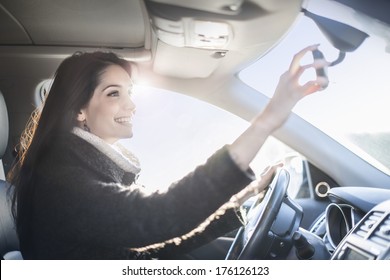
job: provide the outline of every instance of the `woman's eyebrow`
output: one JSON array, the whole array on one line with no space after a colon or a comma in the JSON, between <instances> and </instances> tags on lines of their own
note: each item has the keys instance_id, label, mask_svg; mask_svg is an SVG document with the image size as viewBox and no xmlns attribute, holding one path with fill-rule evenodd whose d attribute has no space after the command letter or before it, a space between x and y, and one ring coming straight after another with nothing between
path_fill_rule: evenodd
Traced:
<instances>
[{"instance_id":1,"label":"woman's eyebrow","mask_svg":"<svg viewBox=\"0 0 390 280\"><path fill-rule=\"evenodd\" d=\"M104 91L109 88L111 87L126 88L126 86L125 85L117 84L110 84L106 86L101 90ZM132 82L131 84L129 84L128 88L131 89L132 89L134 85L133 84Z\"/></svg>"},{"instance_id":2,"label":"woman's eyebrow","mask_svg":"<svg viewBox=\"0 0 390 280\"><path fill-rule=\"evenodd\" d=\"M109 88L112 87L121 87L121 85L116 84L112 84L110 85L109 85L105 87L104 87L102 91L104 91Z\"/></svg>"}]
</instances>

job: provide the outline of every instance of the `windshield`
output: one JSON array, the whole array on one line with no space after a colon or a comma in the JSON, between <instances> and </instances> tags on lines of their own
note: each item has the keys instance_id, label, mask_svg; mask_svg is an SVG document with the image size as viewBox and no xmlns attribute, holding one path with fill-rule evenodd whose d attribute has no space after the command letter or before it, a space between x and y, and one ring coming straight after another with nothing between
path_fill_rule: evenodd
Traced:
<instances>
[{"instance_id":1,"label":"windshield","mask_svg":"<svg viewBox=\"0 0 390 280\"><path fill-rule=\"evenodd\" d=\"M356 51L348 54L342 63L328 69L328 75L330 82L328 88L321 92L308 97L301 101L295 108L294 112L378 168L390 175L390 114L389 105L390 84L388 80L390 73L390 44L381 35L390 35L390 27L377 23L371 24L370 35ZM278 81L280 74L287 69L293 55L302 48L312 44L320 43L319 49L324 53L325 58L329 61L335 60L338 55L338 50L334 49L320 31L313 21L305 17L301 17L288 35L271 51L255 63L241 72L239 76L242 81L264 94L271 97ZM302 83L314 77L314 71L303 78ZM312 60L311 56L306 56L304 63L310 63Z\"/></svg>"},{"instance_id":2,"label":"windshield","mask_svg":"<svg viewBox=\"0 0 390 280\"><path fill-rule=\"evenodd\" d=\"M195 169L198 165L202 164L218 149L234 141L248 126L248 122L228 112L210 104L178 93L145 86L137 86L133 98L138 108L134 118L134 136L131 140L125 139L120 141L138 156L141 163L142 171L138 179L138 183L146 186L150 190L163 190ZM286 154L293 154L293 150L273 137L269 137L251 166L255 174L259 175L270 163L282 160Z\"/></svg>"}]
</instances>

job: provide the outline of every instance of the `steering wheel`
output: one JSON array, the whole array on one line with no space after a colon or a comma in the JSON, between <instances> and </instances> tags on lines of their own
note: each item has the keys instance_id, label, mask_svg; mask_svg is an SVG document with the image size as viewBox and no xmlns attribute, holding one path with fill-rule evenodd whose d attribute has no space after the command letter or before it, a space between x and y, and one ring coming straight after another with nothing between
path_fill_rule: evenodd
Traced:
<instances>
[{"instance_id":1,"label":"steering wheel","mask_svg":"<svg viewBox=\"0 0 390 280\"><path fill-rule=\"evenodd\" d=\"M269 186L264 198L259 196L248 212L248 220L247 224L240 228L232 244L226 257L227 260L236 259L265 259L268 250L261 250L261 248L267 248L267 239L268 233L278 213L286 194L290 178L289 173L284 169L278 169L273 180Z\"/></svg>"}]
</instances>

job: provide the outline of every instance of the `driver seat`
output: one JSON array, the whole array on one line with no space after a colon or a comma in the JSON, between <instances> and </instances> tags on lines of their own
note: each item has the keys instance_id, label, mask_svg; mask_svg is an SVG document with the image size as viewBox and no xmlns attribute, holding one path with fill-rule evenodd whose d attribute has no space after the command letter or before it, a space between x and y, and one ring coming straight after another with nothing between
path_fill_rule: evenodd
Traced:
<instances>
[{"instance_id":1,"label":"driver seat","mask_svg":"<svg viewBox=\"0 0 390 280\"><path fill-rule=\"evenodd\" d=\"M7 110L4 98L0 91L0 251L1 259L7 260L8 259L23 259L19 249L19 244L18 237L16 232L14 220L11 213L11 199L10 184L5 179L5 174L2 161L8 142L9 127Z\"/></svg>"}]
</instances>

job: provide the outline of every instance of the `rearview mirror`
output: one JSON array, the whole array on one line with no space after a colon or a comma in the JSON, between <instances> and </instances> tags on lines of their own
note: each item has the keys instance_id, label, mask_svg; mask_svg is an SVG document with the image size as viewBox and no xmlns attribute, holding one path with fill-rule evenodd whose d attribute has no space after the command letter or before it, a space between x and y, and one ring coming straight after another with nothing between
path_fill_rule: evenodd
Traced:
<instances>
[{"instance_id":1,"label":"rearview mirror","mask_svg":"<svg viewBox=\"0 0 390 280\"><path fill-rule=\"evenodd\" d=\"M302 9L303 14L311 19L312 19L332 45L339 50L339 56L336 60L332 62L330 66L333 66L341 62L345 58L346 52L351 52L357 49L369 35L351 26L328 18L320 16L310 12L305 9Z\"/></svg>"}]
</instances>

